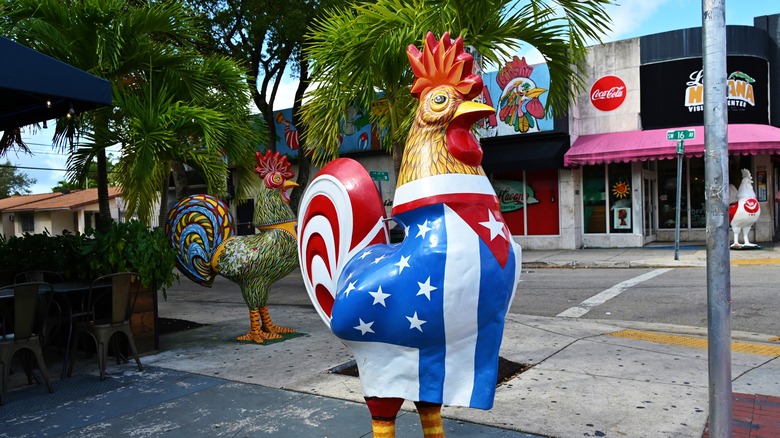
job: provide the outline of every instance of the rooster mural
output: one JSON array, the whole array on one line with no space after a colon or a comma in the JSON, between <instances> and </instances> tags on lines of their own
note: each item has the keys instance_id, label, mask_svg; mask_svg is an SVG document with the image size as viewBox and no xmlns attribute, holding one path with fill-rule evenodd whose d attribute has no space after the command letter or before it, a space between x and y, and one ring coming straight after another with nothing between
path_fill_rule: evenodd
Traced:
<instances>
[{"instance_id":1,"label":"rooster mural","mask_svg":"<svg viewBox=\"0 0 780 438\"><path fill-rule=\"evenodd\" d=\"M234 220L225 203L214 196L202 194L187 196L169 211L166 230L177 256L177 268L195 283L210 287L217 275L221 275L238 284L250 314L250 327L249 332L235 339L262 343L266 340L279 339L285 333L293 333L292 329L275 325L271 319L266 305L271 285L291 272L297 265L296 217L289 206L287 190L298 185L290 179L294 175L286 158L277 153L273 154L269 151L264 155L258 152L256 172L263 181L255 209L254 224L260 233L243 236L236 236Z\"/></svg>"},{"instance_id":2,"label":"rooster mural","mask_svg":"<svg viewBox=\"0 0 780 438\"><path fill-rule=\"evenodd\" d=\"M750 242L748 237L750 229L757 221L760 215L760 206L753 188L753 180L749 169L742 169L742 180L738 189L731 184L729 188L730 199L729 212L730 223L734 236L734 242L730 247L734 249L755 248L759 246ZM744 243L739 243L739 237L741 233Z\"/></svg>"},{"instance_id":3,"label":"rooster mural","mask_svg":"<svg viewBox=\"0 0 780 438\"><path fill-rule=\"evenodd\" d=\"M526 63L525 58L519 60L516 55L513 60L501 69L496 80L502 91L499 101L500 109L498 118L508 125L512 126L517 133L539 132L538 119L544 118L545 112L544 107L539 97L548 90L538 87L531 77L534 68Z\"/></svg>"},{"instance_id":4,"label":"rooster mural","mask_svg":"<svg viewBox=\"0 0 780 438\"><path fill-rule=\"evenodd\" d=\"M442 404L488 409L492 407L497 377L498 356L505 320L520 274L520 252L503 221L498 199L481 166L482 152L469 127L495 110L472 100L482 91L482 78L472 73L472 56L463 52L462 38L452 41L446 32L439 41L429 32L422 52L410 44L407 54L416 77L411 92L420 102L405 146L392 213L395 221L406 230L404 241L390 245L383 204L367 171L355 161L340 158L326 165L305 191L299 213L299 255L304 281L317 312L355 356L375 436L394 437L396 416L404 399L415 401L426 437L443 437L440 411Z\"/></svg>"}]
</instances>

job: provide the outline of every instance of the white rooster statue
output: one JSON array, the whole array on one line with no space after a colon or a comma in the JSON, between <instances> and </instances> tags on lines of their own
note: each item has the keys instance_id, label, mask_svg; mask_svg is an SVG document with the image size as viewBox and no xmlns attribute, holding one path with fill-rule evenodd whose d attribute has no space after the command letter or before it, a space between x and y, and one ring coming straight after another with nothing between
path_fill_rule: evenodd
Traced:
<instances>
[{"instance_id":1,"label":"white rooster statue","mask_svg":"<svg viewBox=\"0 0 780 438\"><path fill-rule=\"evenodd\" d=\"M748 237L750 229L757 221L760 215L760 206L753 188L753 180L749 169L742 169L742 180L738 190L734 185L730 185L729 214L730 224L734 234L734 242L731 246L732 249L750 249L759 248L759 246L750 242ZM745 243L739 243L739 236L741 232Z\"/></svg>"}]
</instances>

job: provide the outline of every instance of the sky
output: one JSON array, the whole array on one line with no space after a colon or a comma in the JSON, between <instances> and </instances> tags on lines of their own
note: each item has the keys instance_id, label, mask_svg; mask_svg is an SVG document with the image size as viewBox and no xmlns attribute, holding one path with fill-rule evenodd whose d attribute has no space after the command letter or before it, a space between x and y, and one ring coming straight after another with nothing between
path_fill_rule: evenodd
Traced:
<instances>
[{"instance_id":1,"label":"sky","mask_svg":"<svg viewBox=\"0 0 780 438\"><path fill-rule=\"evenodd\" d=\"M603 42L608 42L673 30L701 26L702 0L617 0L617 5L610 6L607 10L612 20L611 31L603 38ZM34 155L30 156L21 153L9 152L2 161L8 160L14 165L20 166L19 171L38 181L30 187L32 193L48 193L61 180L65 179L66 156L58 153L51 147L52 129L47 129L34 134L26 131L23 136ZM725 0L726 8L726 25L752 25L754 17L769 15L780 13L780 2L776 0ZM288 78L281 86L274 109L284 109L292 107L293 95L296 85L294 81Z\"/></svg>"}]
</instances>

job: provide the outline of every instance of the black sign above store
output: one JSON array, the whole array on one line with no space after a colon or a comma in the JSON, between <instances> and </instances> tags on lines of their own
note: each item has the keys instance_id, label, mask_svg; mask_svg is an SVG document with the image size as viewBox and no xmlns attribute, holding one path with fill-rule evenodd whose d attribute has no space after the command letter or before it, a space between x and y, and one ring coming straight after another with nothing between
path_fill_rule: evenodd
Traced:
<instances>
[{"instance_id":1,"label":"black sign above store","mask_svg":"<svg viewBox=\"0 0 780 438\"><path fill-rule=\"evenodd\" d=\"M704 103L704 71L701 57L688 59L657 63L640 66L640 74L641 116L643 129L651 129L698 125L703 125ZM768 65L765 59L748 56L730 56L727 58L728 104L728 122L739 124L743 123L768 124Z\"/></svg>"}]
</instances>

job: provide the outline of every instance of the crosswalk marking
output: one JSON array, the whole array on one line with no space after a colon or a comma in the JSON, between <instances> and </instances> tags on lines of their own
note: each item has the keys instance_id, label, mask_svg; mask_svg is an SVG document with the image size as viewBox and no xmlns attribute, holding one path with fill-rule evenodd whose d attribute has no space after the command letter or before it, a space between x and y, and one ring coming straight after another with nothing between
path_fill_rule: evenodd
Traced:
<instances>
[{"instance_id":1,"label":"crosswalk marking","mask_svg":"<svg viewBox=\"0 0 780 438\"><path fill-rule=\"evenodd\" d=\"M578 318L588 313L593 308L600 305L617 296L629 288L672 270L674 268L660 268L652 271L622 282L602 292L587 299L576 306L568 309L556 315L560 317Z\"/></svg>"}]
</instances>

